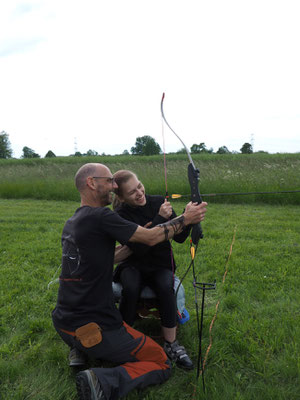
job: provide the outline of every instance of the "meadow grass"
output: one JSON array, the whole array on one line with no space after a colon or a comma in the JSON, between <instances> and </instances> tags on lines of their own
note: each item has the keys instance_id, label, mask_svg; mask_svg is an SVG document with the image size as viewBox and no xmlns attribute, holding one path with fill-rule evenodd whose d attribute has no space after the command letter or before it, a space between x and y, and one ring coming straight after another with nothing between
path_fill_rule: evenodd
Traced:
<instances>
[{"instance_id":1,"label":"meadow grass","mask_svg":"<svg viewBox=\"0 0 300 400\"><path fill-rule=\"evenodd\" d=\"M129 169L136 172L146 187L149 194L165 194L163 155L157 156L105 156L83 157L61 157L41 159L7 160L0 160L0 198L25 198L79 201L79 197L73 182L75 173L80 166L88 162L100 162L106 164L113 173L120 169ZM200 171L200 190L203 194L247 192L266 192L300 190L300 153L292 154L268 154L256 153L252 154L219 155L215 154L199 154L193 155L194 162ZM189 195L190 191L187 175L187 168L188 160L185 154L171 154L166 156L167 162L167 185L169 194ZM238 195L230 196L203 196L205 200L215 203L252 203L263 202L273 204L300 204L300 191L299 193Z\"/></svg>"},{"instance_id":2,"label":"meadow grass","mask_svg":"<svg viewBox=\"0 0 300 400\"><path fill-rule=\"evenodd\" d=\"M148 388L140 392L134 391L127 396L128 400L210 399L221 400L295 400L299 398L300 388L299 378L300 368L299 348L300 328L299 304L300 298L300 230L299 207L291 206L209 204L206 220L202 224L205 235L198 248L195 265L198 282L211 282L216 279L216 290L207 292L205 298L203 340L203 355L209 344L209 326L216 311L216 303L220 301L212 333L212 344L205 369L206 394L202 388L201 379L196 380L196 371L186 372L174 366L171 378L164 384ZM56 303L57 285L53 284L47 289L48 283L57 275L61 257L60 237L64 223L78 206L78 202L29 200L2 200L0 202L0 257L1 269L0 292L0 398L7 400L76 400L75 372L68 367L68 349L55 332L51 320L51 312ZM198 344L194 289L192 285L192 273L185 278L186 305L191 317L190 321L178 329L179 340L187 349L193 360L197 359ZM183 244L173 244L178 276L182 276L190 261L188 241ZM137 328L154 335L160 332L159 321L150 319L138 321ZM176 201L173 206L178 214L182 211L185 203ZM235 239L231 256L228 261L229 252L235 230ZM223 277L226 269L227 273L224 284ZM200 303L202 293L198 293Z\"/></svg>"}]
</instances>

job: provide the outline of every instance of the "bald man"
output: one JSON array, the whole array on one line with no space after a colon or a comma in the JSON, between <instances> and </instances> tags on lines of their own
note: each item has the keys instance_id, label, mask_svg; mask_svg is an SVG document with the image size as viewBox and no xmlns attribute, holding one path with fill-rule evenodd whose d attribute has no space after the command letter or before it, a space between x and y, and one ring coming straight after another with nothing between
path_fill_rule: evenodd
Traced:
<instances>
[{"instance_id":1,"label":"bald man","mask_svg":"<svg viewBox=\"0 0 300 400\"><path fill-rule=\"evenodd\" d=\"M90 358L110 361L118 365L112 368L93 368L79 372L76 377L77 392L81 400L119 399L135 388L143 388L151 384L161 383L168 379L171 373L169 361L162 348L150 338L128 326L122 319L121 315L115 305L112 287L112 279L116 240L124 246L118 253L118 262L128 256L127 242L140 242L151 246L171 238L186 225L198 223L204 219L207 203L196 204L192 203L187 204L184 214L172 220L151 229L147 229L125 220L107 207L112 202L112 193L117 187L110 170L104 164L90 163L82 166L75 175L75 183L81 198L81 204L72 217L65 224L62 235L62 268L57 303L52 315L54 326L65 343L71 348L76 348Z\"/></svg>"}]
</instances>

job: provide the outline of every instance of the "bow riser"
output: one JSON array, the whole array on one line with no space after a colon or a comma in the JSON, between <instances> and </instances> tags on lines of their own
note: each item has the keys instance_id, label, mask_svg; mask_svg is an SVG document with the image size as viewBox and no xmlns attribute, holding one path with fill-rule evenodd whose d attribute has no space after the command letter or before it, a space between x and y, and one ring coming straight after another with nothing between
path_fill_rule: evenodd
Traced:
<instances>
[{"instance_id":1,"label":"bow riser","mask_svg":"<svg viewBox=\"0 0 300 400\"><path fill-rule=\"evenodd\" d=\"M188 177L190 185L191 191L191 201L199 204L202 203L202 199L199 190L199 170L194 168L192 164L189 164L188 167Z\"/></svg>"},{"instance_id":2,"label":"bow riser","mask_svg":"<svg viewBox=\"0 0 300 400\"><path fill-rule=\"evenodd\" d=\"M188 177L190 185L191 191L191 201L199 204L202 203L202 199L199 190L199 170L194 168L194 166L190 163L188 166ZM199 240L203 238L203 234L202 229L200 223L193 226L191 234L191 238L194 245L198 244Z\"/></svg>"}]
</instances>

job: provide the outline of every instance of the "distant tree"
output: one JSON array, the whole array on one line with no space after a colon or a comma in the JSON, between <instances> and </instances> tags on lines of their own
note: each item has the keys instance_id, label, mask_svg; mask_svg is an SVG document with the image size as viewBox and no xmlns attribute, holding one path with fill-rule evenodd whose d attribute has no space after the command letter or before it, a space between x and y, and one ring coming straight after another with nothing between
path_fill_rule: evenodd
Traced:
<instances>
[{"instance_id":1,"label":"distant tree","mask_svg":"<svg viewBox=\"0 0 300 400\"><path fill-rule=\"evenodd\" d=\"M50 150L46 153L45 158L57 157L56 156L53 151Z\"/></svg>"},{"instance_id":2,"label":"distant tree","mask_svg":"<svg viewBox=\"0 0 300 400\"><path fill-rule=\"evenodd\" d=\"M176 153L177 154L185 154L186 152L185 148L183 148L179 149Z\"/></svg>"},{"instance_id":3,"label":"distant tree","mask_svg":"<svg viewBox=\"0 0 300 400\"><path fill-rule=\"evenodd\" d=\"M122 154L125 155L129 155L130 154L128 150L124 150Z\"/></svg>"},{"instance_id":4,"label":"distant tree","mask_svg":"<svg viewBox=\"0 0 300 400\"><path fill-rule=\"evenodd\" d=\"M98 154L98 152L94 150L91 150L91 149L87 151L86 155L89 156L97 156Z\"/></svg>"},{"instance_id":5,"label":"distant tree","mask_svg":"<svg viewBox=\"0 0 300 400\"><path fill-rule=\"evenodd\" d=\"M253 149L251 144L249 143L244 143L240 150L242 154L249 154L253 153Z\"/></svg>"},{"instance_id":6,"label":"distant tree","mask_svg":"<svg viewBox=\"0 0 300 400\"><path fill-rule=\"evenodd\" d=\"M203 142L198 145L197 144L193 144L190 149L190 150L192 154L205 153L212 153L213 151L213 149L212 148L208 149L207 148L204 142Z\"/></svg>"},{"instance_id":7,"label":"distant tree","mask_svg":"<svg viewBox=\"0 0 300 400\"><path fill-rule=\"evenodd\" d=\"M192 145L190 149L191 153L193 154L197 154L204 150L205 152L206 147L204 143L200 143L199 145L195 144Z\"/></svg>"},{"instance_id":8,"label":"distant tree","mask_svg":"<svg viewBox=\"0 0 300 400\"><path fill-rule=\"evenodd\" d=\"M226 146L221 146L216 153L219 154L229 154L231 153Z\"/></svg>"},{"instance_id":9,"label":"distant tree","mask_svg":"<svg viewBox=\"0 0 300 400\"><path fill-rule=\"evenodd\" d=\"M141 137L137 137L136 140L135 147L131 147L131 153L137 155L152 155L159 154L161 153L161 149L158 143L150 136L146 135Z\"/></svg>"},{"instance_id":10,"label":"distant tree","mask_svg":"<svg viewBox=\"0 0 300 400\"><path fill-rule=\"evenodd\" d=\"M36 153L30 148L26 146L24 148L23 146L22 152L23 150L23 155L20 157L25 158L40 158L40 155Z\"/></svg>"},{"instance_id":11,"label":"distant tree","mask_svg":"<svg viewBox=\"0 0 300 400\"><path fill-rule=\"evenodd\" d=\"M0 158L2 158L7 159L12 157L12 151L9 139L9 135L4 131L3 130L0 134Z\"/></svg>"},{"instance_id":12,"label":"distant tree","mask_svg":"<svg viewBox=\"0 0 300 400\"><path fill-rule=\"evenodd\" d=\"M82 153L78 151L76 151L74 155L74 156L79 157L83 156L82 155Z\"/></svg>"}]
</instances>

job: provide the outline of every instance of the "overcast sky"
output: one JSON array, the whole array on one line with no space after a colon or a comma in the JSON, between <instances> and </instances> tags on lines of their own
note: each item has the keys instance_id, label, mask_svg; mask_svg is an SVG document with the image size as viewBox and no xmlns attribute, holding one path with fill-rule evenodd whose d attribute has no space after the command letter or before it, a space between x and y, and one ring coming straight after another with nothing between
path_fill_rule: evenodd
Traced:
<instances>
[{"instance_id":1,"label":"overcast sky","mask_svg":"<svg viewBox=\"0 0 300 400\"><path fill-rule=\"evenodd\" d=\"M166 93L164 108L166 118L188 147L203 142L215 151L224 144L231 151L239 151L245 141L253 144L254 151L263 150L270 152L300 152L300 0L214 0L208 1L192 0L0 0L0 130L8 133L15 157L21 157L23 146L28 146L43 157L49 149L60 156L73 154L75 149L83 153L90 149L107 154L119 154L135 145L137 136L150 135L163 147L160 105L162 93ZM183 148L177 138L165 127L165 151L170 152Z\"/></svg>"}]
</instances>

